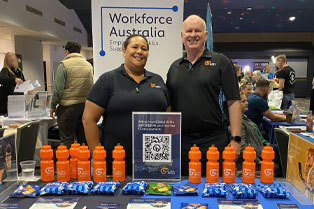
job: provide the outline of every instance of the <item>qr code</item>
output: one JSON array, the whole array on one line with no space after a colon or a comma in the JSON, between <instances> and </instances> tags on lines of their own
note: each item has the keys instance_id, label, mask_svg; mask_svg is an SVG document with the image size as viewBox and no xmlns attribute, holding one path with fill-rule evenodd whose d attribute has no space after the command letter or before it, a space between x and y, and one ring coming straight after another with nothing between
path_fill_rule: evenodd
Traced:
<instances>
[{"instance_id":1,"label":"qr code","mask_svg":"<svg viewBox=\"0 0 314 209\"><path fill-rule=\"evenodd\" d=\"M143 162L171 162L171 134L143 134Z\"/></svg>"}]
</instances>

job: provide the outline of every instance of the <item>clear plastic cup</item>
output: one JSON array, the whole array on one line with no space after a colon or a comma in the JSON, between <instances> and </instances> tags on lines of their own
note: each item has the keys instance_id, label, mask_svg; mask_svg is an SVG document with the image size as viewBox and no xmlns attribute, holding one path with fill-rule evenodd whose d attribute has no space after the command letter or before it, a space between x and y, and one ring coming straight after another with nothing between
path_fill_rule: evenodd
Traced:
<instances>
[{"instance_id":1,"label":"clear plastic cup","mask_svg":"<svg viewBox=\"0 0 314 209\"><path fill-rule=\"evenodd\" d=\"M35 166L36 162L32 160L27 160L29 161L24 161L20 162L20 163L22 170L22 174L23 180L33 180L34 178Z\"/></svg>"}]
</instances>

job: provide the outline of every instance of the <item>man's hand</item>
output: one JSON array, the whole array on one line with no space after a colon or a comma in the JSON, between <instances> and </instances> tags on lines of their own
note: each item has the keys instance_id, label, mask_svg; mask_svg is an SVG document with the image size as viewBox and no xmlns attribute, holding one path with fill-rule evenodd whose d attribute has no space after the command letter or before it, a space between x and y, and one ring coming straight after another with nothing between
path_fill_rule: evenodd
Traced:
<instances>
[{"instance_id":1,"label":"man's hand","mask_svg":"<svg viewBox=\"0 0 314 209\"><path fill-rule=\"evenodd\" d=\"M54 117L56 114L56 109L51 109L50 112L50 118L51 116L54 120L56 118Z\"/></svg>"},{"instance_id":2,"label":"man's hand","mask_svg":"<svg viewBox=\"0 0 314 209\"><path fill-rule=\"evenodd\" d=\"M15 83L18 84L22 84L24 82L19 78L15 78Z\"/></svg>"},{"instance_id":3,"label":"man's hand","mask_svg":"<svg viewBox=\"0 0 314 209\"><path fill-rule=\"evenodd\" d=\"M238 159L240 155L241 145L240 143L235 141L236 140L231 140L230 144L233 149L234 149L236 156L236 161Z\"/></svg>"}]
</instances>

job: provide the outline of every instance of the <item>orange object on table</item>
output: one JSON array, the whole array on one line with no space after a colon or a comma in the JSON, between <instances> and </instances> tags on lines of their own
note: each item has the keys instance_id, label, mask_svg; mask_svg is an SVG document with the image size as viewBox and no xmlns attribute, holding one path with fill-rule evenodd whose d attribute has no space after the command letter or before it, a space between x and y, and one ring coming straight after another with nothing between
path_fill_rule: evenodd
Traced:
<instances>
[{"instance_id":1,"label":"orange object on table","mask_svg":"<svg viewBox=\"0 0 314 209\"><path fill-rule=\"evenodd\" d=\"M22 125L20 124L9 124L9 126L7 127L12 128L17 128Z\"/></svg>"},{"instance_id":2,"label":"orange object on table","mask_svg":"<svg viewBox=\"0 0 314 209\"><path fill-rule=\"evenodd\" d=\"M75 141L71 146L71 148L69 150L71 158L70 161L70 178L73 179L77 179L77 167L78 153L80 146L80 144Z\"/></svg>"},{"instance_id":3,"label":"orange object on table","mask_svg":"<svg viewBox=\"0 0 314 209\"><path fill-rule=\"evenodd\" d=\"M218 183L219 181L219 163L217 162L219 158L219 153L217 148L213 145L208 149L207 153L207 157L208 161L206 165L206 182L209 183Z\"/></svg>"},{"instance_id":4,"label":"orange object on table","mask_svg":"<svg viewBox=\"0 0 314 209\"><path fill-rule=\"evenodd\" d=\"M198 184L201 182L201 165L200 161L201 157L201 153L198 147L194 144L191 148L189 152L189 161L190 159L189 166L189 183Z\"/></svg>"},{"instance_id":5,"label":"orange object on table","mask_svg":"<svg viewBox=\"0 0 314 209\"><path fill-rule=\"evenodd\" d=\"M103 146L99 145L97 146L96 146L94 151L93 152L93 156L94 160L93 165L93 178L94 182L102 182L106 181L106 160L105 162L106 155L106 151L105 151Z\"/></svg>"},{"instance_id":6,"label":"orange object on table","mask_svg":"<svg viewBox=\"0 0 314 209\"><path fill-rule=\"evenodd\" d=\"M121 181L121 182L125 181L125 160L124 162L125 155L125 151L122 146L118 143L116 147L115 145L113 152L112 150L112 155L114 160L112 164L113 172L112 170L113 177L113 181Z\"/></svg>"},{"instance_id":7,"label":"orange object on table","mask_svg":"<svg viewBox=\"0 0 314 209\"><path fill-rule=\"evenodd\" d=\"M266 145L268 146L265 146L262 152L261 156L263 160L261 163L261 174L260 181L263 183L271 184L274 180L274 165L273 161L275 154L272 147L270 145Z\"/></svg>"},{"instance_id":8,"label":"orange object on table","mask_svg":"<svg viewBox=\"0 0 314 209\"><path fill-rule=\"evenodd\" d=\"M91 180L91 174L90 170L91 170L90 162L89 157L90 159L90 150L87 148L89 147L84 144L82 144L82 145L79 149L78 153L77 170L78 171L77 176L77 180L80 181L87 181Z\"/></svg>"},{"instance_id":9,"label":"orange object on table","mask_svg":"<svg viewBox=\"0 0 314 209\"><path fill-rule=\"evenodd\" d=\"M50 145L43 145L40 151L40 155L41 159L42 159L40 163L41 177L41 181L45 182L49 182L54 181L54 163L52 159L53 155L53 150L52 150Z\"/></svg>"},{"instance_id":10,"label":"orange object on table","mask_svg":"<svg viewBox=\"0 0 314 209\"><path fill-rule=\"evenodd\" d=\"M231 146L229 145L228 145L223 152L223 157L224 161L223 164L223 182L228 183L234 183L235 181L235 161L234 163L235 157L235 152Z\"/></svg>"},{"instance_id":11,"label":"orange object on table","mask_svg":"<svg viewBox=\"0 0 314 209\"><path fill-rule=\"evenodd\" d=\"M69 159L68 161L69 156L69 152L66 146L62 144L59 146L58 147L56 153L56 157L58 160L56 164L57 168L57 181L66 182L70 180L70 172Z\"/></svg>"},{"instance_id":12,"label":"orange object on table","mask_svg":"<svg viewBox=\"0 0 314 209\"><path fill-rule=\"evenodd\" d=\"M256 158L256 153L254 149L251 145L249 145L244 149L243 154L244 161L242 164L242 182L248 184L254 184L255 182L255 167L256 165L254 161Z\"/></svg>"}]
</instances>

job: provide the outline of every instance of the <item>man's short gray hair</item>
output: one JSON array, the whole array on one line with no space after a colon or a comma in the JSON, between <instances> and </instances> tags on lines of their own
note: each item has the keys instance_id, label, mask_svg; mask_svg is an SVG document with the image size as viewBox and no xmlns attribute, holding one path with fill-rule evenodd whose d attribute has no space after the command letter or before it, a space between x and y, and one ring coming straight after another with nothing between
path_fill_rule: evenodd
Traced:
<instances>
[{"instance_id":1,"label":"man's short gray hair","mask_svg":"<svg viewBox=\"0 0 314 209\"><path fill-rule=\"evenodd\" d=\"M286 55L285 54L281 54L277 56L276 55L276 59L275 57L276 61L281 61L282 63L286 63L287 61Z\"/></svg>"}]
</instances>

